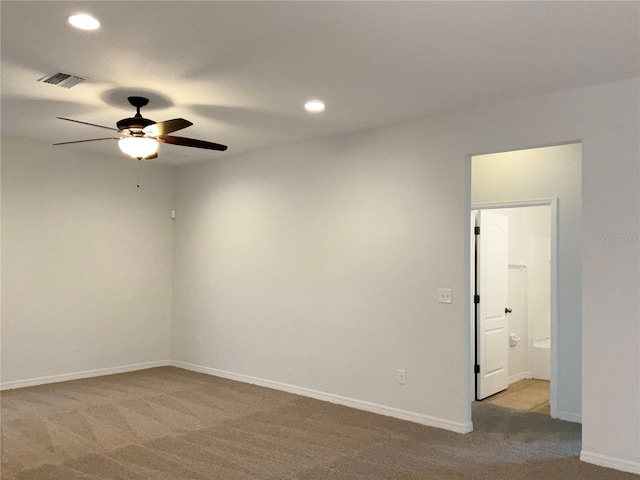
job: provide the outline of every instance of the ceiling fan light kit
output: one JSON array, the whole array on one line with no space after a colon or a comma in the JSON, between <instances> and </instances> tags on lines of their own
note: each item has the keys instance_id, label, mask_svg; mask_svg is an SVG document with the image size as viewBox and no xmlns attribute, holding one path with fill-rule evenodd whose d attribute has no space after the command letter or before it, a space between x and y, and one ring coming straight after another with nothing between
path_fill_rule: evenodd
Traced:
<instances>
[{"instance_id":1,"label":"ceiling fan light kit","mask_svg":"<svg viewBox=\"0 0 640 480\"><path fill-rule=\"evenodd\" d=\"M151 138L145 137L137 137L133 136L131 137L123 137L118 142L118 146L122 152L136 159L145 159L153 156L157 154L158 148L159 146L157 141Z\"/></svg>"},{"instance_id":2,"label":"ceiling fan light kit","mask_svg":"<svg viewBox=\"0 0 640 480\"><path fill-rule=\"evenodd\" d=\"M132 96L127 98L130 104L136 108L136 114L132 117L126 118L117 122L115 128L62 117L58 117L58 119L110 130L118 133L121 137L111 137L55 143L54 145L60 145L105 140L118 140L119 149L124 153L139 160L157 158L159 143L166 143L174 145L221 151L225 151L227 146L216 143L188 138L168 135L166 134L191 126L192 122L182 118L176 118L159 123L141 116L140 109L148 104L149 100L143 97Z\"/></svg>"}]
</instances>

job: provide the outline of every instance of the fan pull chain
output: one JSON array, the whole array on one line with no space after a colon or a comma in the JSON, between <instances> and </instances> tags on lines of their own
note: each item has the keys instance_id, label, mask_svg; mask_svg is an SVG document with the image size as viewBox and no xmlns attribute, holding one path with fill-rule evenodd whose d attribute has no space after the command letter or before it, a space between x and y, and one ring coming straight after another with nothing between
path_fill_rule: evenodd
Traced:
<instances>
[{"instance_id":1,"label":"fan pull chain","mask_svg":"<svg viewBox=\"0 0 640 480\"><path fill-rule=\"evenodd\" d=\"M137 188L140 188L140 166L141 160L139 157L137 160L136 174L136 178Z\"/></svg>"}]
</instances>

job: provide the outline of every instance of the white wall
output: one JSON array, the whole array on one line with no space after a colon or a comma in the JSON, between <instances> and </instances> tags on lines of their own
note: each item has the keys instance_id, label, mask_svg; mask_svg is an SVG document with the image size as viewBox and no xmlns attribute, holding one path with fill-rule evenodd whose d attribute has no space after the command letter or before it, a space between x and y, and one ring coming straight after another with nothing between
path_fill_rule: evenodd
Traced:
<instances>
[{"instance_id":1,"label":"white wall","mask_svg":"<svg viewBox=\"0 0 640 480\"><path fill-rule=\"evenodd\" d=\"M582 140L583 144L582 314L583 386L583 459L629 469L640 468L640 327L638 246L606 244L602 238L637 234L640 208L638 158L639 86L638 79L535 97L487 108L310 143L234 157L180 169L177 174L177 205L172 356L175 360L215 371L292 385L449 422L449 428L465 427L470 420L470 374L468 311L463 300L468 293L470 176L470 155ZM579 388L579 376L567 378L567 372L579 370L580 336L577 332L562 382ZM437 302L437 288L452 287L454 303L446 306ZM396 369L407 369L407 385L396 384ZM573 397L564 399L564 408L579 409ZM561 333L565 338L575 333L571 325ZM202 349L195 346L196 336L205 338ZM575 282L573 298L580 298L579 282Z\"/></svg>"},{"instance_id":2,"label":"white wall","mask_svg":"<svg viewBox=\"0 0 640 480\"><path fill-rule=\"evenodd\" d=\"M451 329L455 316L463 315L464 303L437 305L437 288L452 286L456 272L463 268L462 258L447 258L432 254L441 230L459 221L460 198L442 189L439 179L449 174L446 164L435 165L425 173L421 154L396 156L395 145L386 143L378 131L361 136L280 149L183 169L178 172L173 347L173 359L270 380L456 422L453 428L464 430L469 419L450 415L451 393L430 391L426 385L447 383L449 365L461 372L465 367L465 356L444 358L430 346L433 340L453 346L465 336L463 324ZM407 369L407 386L399 386L396 380L397 369ZM444 194L448 200L439 210L427 207L441 201ZM453 396L460 412L464 410L464 397ZM204 348L194 346L198 335L204 338ZM454 240L462 252L465 239ZM462 298L462 286L453 293Z\"/></svg>"},{"instance_id":3,"label":"white wall","mask_svg":"<svg viewBox=\"0 0 640 480\"><path fill-rule=\"evenodd\" d=\"M515 345L509 345L508 354L508 372L510 384L526 378L531 378L531 369L529 351L529 326L527 312L527 286L526 279L527 273L525 269L515 268L509 268L508 275L508 306L513 310L508 316L508 333L517 335L521 340ZM509 228L511 231L511 224Z\"/></svg>"},{"instance_id":4,"label":"white wall","mask_svg":"<svg viewBox=\"0 0 640 480\"><path fill-rule=\"evenodd\" d=\"M4 387L28 384L34 379L63 379L81 372L168 360L172 280L173 223L168 214L174 199L173 169L151 164L141 165L141 189L136 188L136 164L127 158L90 156L69 148L35 144L17 139L2 138L2 381Z\"/></svg>"},{"instance_id":5,"label":"white wall","mask_svg":"<svg viewBox=\"0 0 640 480\"><path fill-rule=\"evenodd\" d=\"M545 236L533 236L530 238L531 250L531 256L528 281L529 311L532 338L532 342L547 340L551 337L550 324L550 287L549 283L550 275L550 238Z\"/></svg>"}]
</instances>

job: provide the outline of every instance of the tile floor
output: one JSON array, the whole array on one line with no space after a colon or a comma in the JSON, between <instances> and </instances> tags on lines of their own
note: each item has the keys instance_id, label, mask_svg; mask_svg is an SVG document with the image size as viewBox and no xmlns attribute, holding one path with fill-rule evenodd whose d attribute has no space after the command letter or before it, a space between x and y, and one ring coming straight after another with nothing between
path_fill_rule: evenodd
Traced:
<instances>
[{"instance_id":1,"label":"tile floor","mask_svg":"<svg viewBox=\"0 0 640 480\"><path fill-rule=\"evenodd\" d=\"M519 410L530 411L550 415L549 394L549 381L533 379L525 379L512 384L505 390L483 400L483 402L515 409Z\"/></svg>"}]
</instances>

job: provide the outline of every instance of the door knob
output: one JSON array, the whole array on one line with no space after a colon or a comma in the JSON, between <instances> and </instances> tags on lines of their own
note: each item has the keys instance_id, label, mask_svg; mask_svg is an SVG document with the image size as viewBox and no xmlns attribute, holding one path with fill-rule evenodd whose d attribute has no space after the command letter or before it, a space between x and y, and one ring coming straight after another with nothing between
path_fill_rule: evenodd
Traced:
<instances>
[{"instance_id":1,"label":"door knob","mask_svg":"<svg viewBox=\"0 0 640 480\"><path fill-rule=\"evenodd\" d=\"M507 307L506 306L504 311L506 315L507 314L512 313L512 309Z\"/></svg>"}]
</instances>

